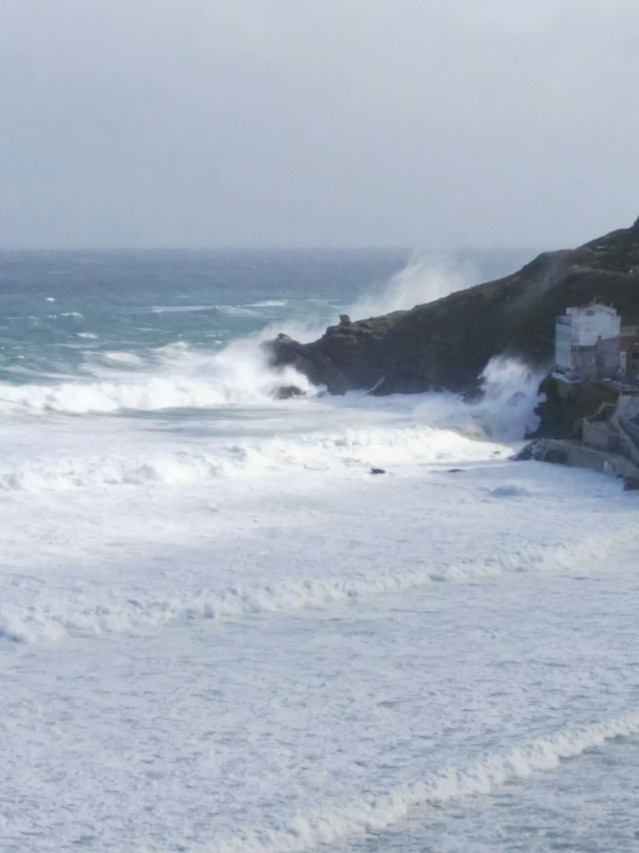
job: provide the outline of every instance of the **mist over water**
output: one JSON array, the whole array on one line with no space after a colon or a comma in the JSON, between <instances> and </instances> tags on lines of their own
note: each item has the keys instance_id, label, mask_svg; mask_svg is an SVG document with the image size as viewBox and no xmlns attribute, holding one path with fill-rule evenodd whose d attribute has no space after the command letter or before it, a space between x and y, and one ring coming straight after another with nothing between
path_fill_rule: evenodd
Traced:
<instances>
[{"instance_id":1,"label":"mist over water","mask_svg":"<svg viewBox=\"0 0 639 853\"><path fill-rule=\"evenodd\" d=\"M509 254L410 257L406 252L0 255L3 348L0 352L0 553L0 676L3 695L0 833L6 851L139 850L372 853L436 848L467 851L480 836L483 850L521 849L522 830L543 851L546 820L558 794L610 809L627 787L628 763L637 729L636 646L636 503L615 481L590 472L509 460L534 422L540 377L518 361L494 358L482 372L483 396L471 403L446 393L375 398L361 390L333 399L295 373L273 371L265 361L261 342L280 331L314 337L343 312L356 318L427 302L517 265ZM580 849L606 849L609 821L575 841L569 816L553 815L555 837ZM299 384L307 396L280 402L272 393L281 384ZM634 837L622 828L615 837L616 850L631 850Z\"/></svg>"}]
</instances>

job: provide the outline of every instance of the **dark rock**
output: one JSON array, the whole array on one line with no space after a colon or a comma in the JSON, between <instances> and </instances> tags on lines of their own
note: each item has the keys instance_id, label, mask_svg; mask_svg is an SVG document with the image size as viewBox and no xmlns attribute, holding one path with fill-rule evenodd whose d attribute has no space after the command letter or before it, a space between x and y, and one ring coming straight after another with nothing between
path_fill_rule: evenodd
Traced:
<instances>
[{"instance_id":1,"label":"dark rock","mask_svg":"<svg viewBox=\"0 0 639 853\"><path fill-rule=\"evenodd\" d=\"M331 393L342 393L351 389L372 389L373 394L408 393L443 388L466 393L477 387L477 378L491 357L500 354L519 356L535 367L551 366L553 355L555 317L569 306L585 304L595 299L614 306L623 317L624 324L639 324L639 219L631 228L618 230L576 249L544 253L517 272L499 280L480 285L408 311L399 311L378 317L330 326L319 340L304 345L281 335L269 345L273 365L294 365L315 384L325 385Z\"/></svg>"},{"instance_id":2,"label":"dark rock","mask_svg":"<svg viewBox=\"0 0 639 853\"><path fill-rule=\"evenodd\" d=\"M370 468L370 473L374 475L384 474L386 473L385 469L374 467Z\"/></svg>"},{"instance_id":3,"label":"dark rock","mask_svg":"<svg viewBox=\"0 0 639 853\"><path fill-rule=\"evenodd\" d=\"M448 469L448 473L459 473L464 471L464 469L458 468L451 468L453 469Z\"/></svg>"},{"instance_id":4,"label":"dark rock","mask_svg":"<svg viewBox=\"0 0 639 853\"><path fill-rule=\"evenodd\" d=\"M527 461L531 460L535 458L535 453L536 443L534 442L523 447L519 452L515 454L511 457L513 461Z\"/></svg>"},{"instance_id":5,"label":"dark rock","mask_svg":"<svg viewBox=\"0 0 639 853\"><path fill-rule=\"evenodd\" d=\"M286 400L293 397L304 396L305 392L297 386L293 385L281 386L274 391L271 396L279 400Z\"/></svg>"},{"instance_id":6,"label":"dark rock","mask_svg":"<svg viewBox=\"0 0 639 853\"><path fill-rule=\"evenodd\" d=\"M548 448L541 458L543 461L551 463L566 465L569 457L565 451L555 448Z\"/></svg>"},{"instance_id":7,"label":"dark rock","mask_svg":"<svg viewBox=\"0 0 639 853\"><path fill-rule=\"evenodd\" d=\"M581 438L582 418L594 416L603 408L616 402L620 393L618 389L605 382L595 382L579 385L572 385L549 376L541 383L540 390L545 396L545 400L534 409L541 420L533 437Z\"/></svg>"},{"instance_id":8,"label":"dark rock","mask_svg":"<svg viewBox=\"0 0 639 853\"><path fill-rule=\"evenodd\" d=\"M624 490L629 491L634 491L639 490L639 478L635 477L628 476L624 478Z\"/></svg>"},{"instance_id":9,"label":"dark rock","mask_svg":"<svg viewBox=\"0 0 639 853\"><path fill-rule=\"evenodd\" d=\"M319 351L315 351L311 345L303 345L284 334L280 334L275 340L264 344L269 356L269 362L276 367L291 366L307 377L312 384L319 385L326 385L332 393L344 393L348 388L348 379L330 357Z\"/></svg>"},{"instance_id":10,"label":"dark rock","mask_svg":"<svg viewBox=\"0 0 639 853\"><path fill-rule=\"evenodd\" d=\"M542 461L559 464L567 464L568 458L567 452L558 448L548 448L543 441L534 441L527 445L511 458L515 461L527 461L531 460Z\"/></svg>"}]
</instances>

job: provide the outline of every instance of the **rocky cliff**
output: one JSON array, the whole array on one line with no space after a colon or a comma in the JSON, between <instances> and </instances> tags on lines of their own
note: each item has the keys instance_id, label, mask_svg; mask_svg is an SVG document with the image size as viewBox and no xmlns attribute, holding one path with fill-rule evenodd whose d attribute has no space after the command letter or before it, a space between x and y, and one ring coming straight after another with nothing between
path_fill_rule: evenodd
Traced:
<instances>
[{"instance_id":1,"label":"rocky cliff","mask_svg":"<svg viewBox=\"0 0 639 853\"><path fill-rule=\"evenodd\" d=\"M520 356L533 366L551 365L553 355L555 317L571 305L579 305L595 300L615 306L627 324L639 324L639 218L632 227L607 234L578 248L544 253L509 277L475 286L431 303L379 317L351 321L344 316L338 325L329 327L319 340L303 345L282 334L269 345L273 365L294 365L314 383L326 385L330 392L339 393L358 388L374 389L377 394L421 392L430 389L470 390L490 358L499 354Z\"/></svg>"}]
</instances>

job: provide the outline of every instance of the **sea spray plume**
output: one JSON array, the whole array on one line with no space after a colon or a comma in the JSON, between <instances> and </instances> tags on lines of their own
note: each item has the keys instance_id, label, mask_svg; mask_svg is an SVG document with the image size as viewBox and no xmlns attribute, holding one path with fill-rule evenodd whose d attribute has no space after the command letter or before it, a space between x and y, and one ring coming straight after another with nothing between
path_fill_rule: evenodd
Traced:
<instances>
[{"instance_id":1,"label":"sea spray plume","mask_svg":"<svg viewBox=\"0 0 639 853\"><path fill-rule=\"evenodd\" d=\"M331 806L295 816L274 829L247 829L236 836L196 848L199 853L301 853L326 845L337 845L351 837L385 830L401 822L413 811L473 796L488 795L500 786L526 779L535 773L557 769L563 761L580 756L592 749L603 746L609 741L639 734L639 712L634 711L625 715L578 728L564 730L532 741L501 754L494 754L466 767L448 767L424 779L377 796L361 797L347 804Z\"/></svg>"},{"instance_id":2,"label":"sea spray plume","mask_svg":"<svg viewBox=\"0 0 639 853\"><path fill-rule=\"evenodd\" d=\"M445 254L427 254L415 253L404 268L394 275L384 284L373 288L367 293L363 295L346 311L354 319L380 316L398 310L408 310L419 304L427 304L469 287L476 280L477 272L471 263L465 263Z\"/></svg>"},{"instance_id":3,"label":"sea spray plume","mask_svg":"<svg viewBox=\"0 0 639 853\"><path fill-rule=\"evenodd\" d=\"M483 440L487 439L506 442L515 442L523 440L527 434L535 429L538 423L535 407L544 398L539 392L539 386L544 373L533 369L517 358L498 356L490 360L478 378L478 391L468 398L448 393L429 394L415 408L415 415L427 420L436 427L455 430L469 437Z\"/></svg>"},{"instance_id":4,"label":"sea spray plume","mask_svg":"<svg viewBox=\"0 0 639 853\"><path fill-rule=\"evenodd\" d=\"M237 392L241 402L245 400L256 402L263 401L271 397L283 385L296 385L304 392L311 390L308 380L291 367L281 371L275 371L269 366L267 356L260 344L264 337L262 333L258 338L252 337L239 339L232 342L219 352L198 363L194 370L195 375L206 381L212 381L222 387L231 389L231 397Z\"/></svg>"},{"instance_id":5,"label":"sea spray plume","mask_svg":"<svg viewBox=\"0 0 639 853\"><path fill-rule=\"evenodd\" d=\"M519 359L500 355L491 359L480 376L482 398L477 405L477 422L483 425L485 435L506 440L520 440L537 427L539 419L534 410L543 397L538 390L545 371L535 370Z\"/></svg>"},{"instance_id":6,"label":"sea spray plume","mask_svg":"<svg viewBox=\"0 0 639 853\"><path fill-rule=\"evenodd\" d=\"M351 304L343 305L338 311L356 319L377 316L393 311L409 309L418 304L426 304L468 287L476 278L476 271L472 264L460 260L444 253L414 253L404 268L382 283L374 284ZM325 330L325 325L318 325L317 320L301 321L297 319L286 322L285 331L288 336L301 343L308 343L320 337ZM260 341L267 342L280 333L282 323L267 325L259 336Z\"/></svg>"}]
</instances>

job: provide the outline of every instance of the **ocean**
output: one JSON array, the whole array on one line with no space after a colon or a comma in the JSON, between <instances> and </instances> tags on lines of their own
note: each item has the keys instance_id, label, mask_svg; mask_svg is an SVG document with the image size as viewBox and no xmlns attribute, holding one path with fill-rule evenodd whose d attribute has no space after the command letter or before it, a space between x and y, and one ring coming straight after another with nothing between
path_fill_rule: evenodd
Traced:
<instances>
[{"instance_id":1,"label":"ocean","mask_svg":"<svg viewBox=\"0 0 639 853\"><path fill-rule=\"evenodd\" d=\"M335 853L539 851L635 851L639 848L638 519L637 497L613 479L588 471L510 459L534 424L539 376L518 362L496 358L483 373L485 397L472 405L447 392L377 398L364 390L332 398L289 369L282 375L269 368L262 343L281 331L309 341L345 312L356 318L414 305L514 270L528 253L464 251L415 255L401 250L0 252L0 555L0 849L5 853L92 851L115 853ZM297 383L306 396L278 401L277 387Z\"/></svg>"}]
</instances>

